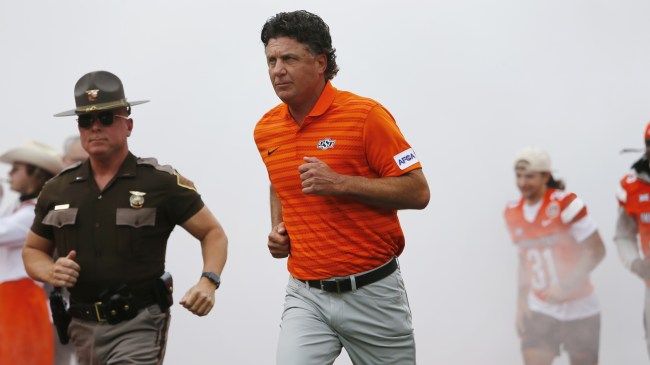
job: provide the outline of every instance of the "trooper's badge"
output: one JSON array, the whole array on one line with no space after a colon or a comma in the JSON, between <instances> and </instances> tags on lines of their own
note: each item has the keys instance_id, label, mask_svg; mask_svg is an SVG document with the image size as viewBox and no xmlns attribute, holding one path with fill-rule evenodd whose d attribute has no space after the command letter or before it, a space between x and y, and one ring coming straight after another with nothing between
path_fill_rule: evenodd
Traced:
<instances>
[{"instance_id":1,"label":"trooper's badge","mask_svg":"<svg viewBox=\"0 0 650 365\"><path fill-rule=\"evenodd\" d=\"M147 193L136 191L131 191L129 192L131 195L129 199L130 205L130 206L137 209L142 208L145 200L144 197Z\"/></svg>"}]
</instances>

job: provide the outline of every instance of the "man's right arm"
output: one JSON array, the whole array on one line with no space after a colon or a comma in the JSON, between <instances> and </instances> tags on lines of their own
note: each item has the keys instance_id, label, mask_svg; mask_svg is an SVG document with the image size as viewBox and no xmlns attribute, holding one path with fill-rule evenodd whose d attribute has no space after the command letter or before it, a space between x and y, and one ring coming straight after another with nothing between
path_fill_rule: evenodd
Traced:
<instances>
[{"instance_id":1,"label":"man's right arm","mask_svg":"<svg viewBox=\"0 0 650 365\"><path fill-rule=\"evenodd\" d=\"M48 283L56 287L72 287L76 284L80 269L79 265L75 262L76 252L72 251L65 257L61 257L54 263L52 257L54 249L54 243L50 240L40 236L30 230L28 233L25 245L22 252L23 261L27 272L31 278L38 281Z\"/></svg>"},{"instance_id":2,"label":"man's right arm","mask_svg":"<svg viewBox=\"0 0 650 365\"><path fill-rule=\"evenodd\" d=\"M282 214L282 207L279 199L272 185L270 187L270 209L272 226L272 230L268 236L268 241L267 245L271 254L275 258L283 258L288 257L290 250L290 239L284 225Z\"/></svg>"},{"instance_id":3,"label":"man's right arm","mask_svg":"<svg viewBox=\"0 0 650 365\"><path fill-rule=\"evenodd\" d=\"M517 303L516 326L519 337L523 334L525 329L524 324L525 319L531 314L528 305L528 295L530 288L528 273L524 256L520 252L519 259L518 277L517 284L518 282L517 291Z\"/></svg>"},{"instance_id":4,"label":"man's right arm","mask_svg":"<svg viewBox=\"0 0 650 365\"><path fill-rule=\"evenodd\" d=\"M279 199L275 190L271 184L270 189L270 208L272 227L276 227L279 224L283 222L282 213L282 207Z\"/></svg>"},{"instance_id":5,"label":"man's right arm","mask_svg":"<svg viewBox=\"0 0 650 365\"><path fill-rule=\"evenodd\" d=\"M619 256L624 266L631 270L633 261L640 259L640 256L637 243L638 226L634 218L628 215L623 208L619 207L615 233L614 237L614 241L618 250Z\"/></svg>"},{"instance_id":6,"label":"man's right arm","mask_svg":"<svg viewBox=\"0 0 650 365\"><path fill-rule=\"evenodd\" d=\"M629 215L623 208L619 208L619 211L614 239L621 261L625 267L645 280L650 280L650 260L646 258L642 258L639 251L637 241L638 229L638 225L635 219Z\"/></svg>"}]
</instances>

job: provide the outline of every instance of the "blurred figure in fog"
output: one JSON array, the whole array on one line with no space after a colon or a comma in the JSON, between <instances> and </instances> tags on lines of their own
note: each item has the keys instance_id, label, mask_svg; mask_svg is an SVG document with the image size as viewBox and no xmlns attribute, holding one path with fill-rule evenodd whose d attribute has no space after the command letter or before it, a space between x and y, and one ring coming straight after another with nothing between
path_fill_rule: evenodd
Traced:
<instances>
[{"instance_id":1,"label":"blurred figure in fog","mask_svg":"<svg viewBox=\"0 0 650 365\"><path fill-rule=\"evenodd\" d=\"M64 145L63 163L67 167L79 162L82 162L88 158L88 153L84 150L79 136L71 136L65 140Z\"/></svg>"},{"instance_id":2,"label":"blurred figure in fog","mask_svg":"<svg viewBox=\"0 0 650 365\"><path fill-rule=\"evenodd\" d=\"M560 353L561 348L567 351L572 365L593 365L598 363L600 324L600 310L598 301L590 282L590 272L598 265L605 255L605 248L596 226L588 214L584 202L574 194L564 191L564 184L552 177L550 156L540 148L528 147L517 153L514 167L517 186L521 193L521 198L508 204L504 215L513 241L519 252L518 296L516 326L520 338L523 357L525 365L550 365Z\"/></svg>"},{"instance_id":3,"label":"blurred figure in fog","mask_svg":"<svg viewBox=\"0 0 650 365\"><path fill-rule=\"evenodd\" d=\"M643 319L646 335L646 347L650 355L650 289L650 231L650 122L645 129L644 137L646 148L646 152L637 162L632 165L632 171L622 178L617 193L619 204L619 211L614 240L624 266L643 280L646 285L645 301Z\"/></svg>"},{"instance_id":4,"label":"blurred figure in fog","mask_svg":"<svg viewBox=\"0 0 650 365\"><path fill-rule=\"evenodd\" d=\"M11 189L19 194L19 200L10 212L0 217L0 364L42 365L54 363L54 340L49 315L45 291L26 275L21 254L27 234L34 218L34 207L38 196L44 184L63 169L61 158L53 148L37 142L29 142L22 146L8 151L0 157L0 161L12 164L12 168L9 174Z\"/></svg>"}]
</instances>

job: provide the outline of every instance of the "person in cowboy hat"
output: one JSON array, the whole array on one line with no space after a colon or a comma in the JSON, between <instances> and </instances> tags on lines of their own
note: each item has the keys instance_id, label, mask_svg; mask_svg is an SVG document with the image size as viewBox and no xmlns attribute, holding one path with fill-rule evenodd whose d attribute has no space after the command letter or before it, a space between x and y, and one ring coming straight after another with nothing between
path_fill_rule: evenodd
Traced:
<instances>
[{"instance_id":1,"label":"person in cowboy hat","mask_svg":"<svg viewBox=\"0 0 650 365\"><path fill-rule=\"evenodd\" d=\"M86 74L78 80L74 89L76 108L55 116L76 115L82 145L88 154L88 159L65 170L46 185L36 207L36 215L23 252L27 272L35 279L70 290L70 314L72 318L68 330L80 364L104 364L110 359L113 363L157 364L163 361L170 315L172 280L165 270L165 253L168 237L175 226L180 225L201 242L203 260L202 270L197 272L197 283L186 292L179 303L199 317L208 314L214 305L215 291L220 286L220 275L227 258L227 238L220 224L203 202L197 191L170 166L160 166L154 158L138 158L130 152L127 141L135 125L130 115L131 107L147 101L127 101L121 80L108 71L95 71ZM53 262L51 255L55 248L61 257Z\"/></svg>"},{"instance_id":2,"label":"person in cowboy hat","mask_svg":"<svg viewBox=\"0 0 650 365\"><path fill-rule=\"evenodd\" d=\"M54 362L54 340L48 312L46 295L43 289L28 277L24 267L21 252L28 232L34 217L34 206L44 184L63 169L61 158L53 148L39 142L29 141L22 146L9 150L0 156L0 161L13 165L9 173L11 189L19 194L19 199L14 208L7 214L0 217L0 340L0 364L47 364Z\"/></svg>"}]
</instances>

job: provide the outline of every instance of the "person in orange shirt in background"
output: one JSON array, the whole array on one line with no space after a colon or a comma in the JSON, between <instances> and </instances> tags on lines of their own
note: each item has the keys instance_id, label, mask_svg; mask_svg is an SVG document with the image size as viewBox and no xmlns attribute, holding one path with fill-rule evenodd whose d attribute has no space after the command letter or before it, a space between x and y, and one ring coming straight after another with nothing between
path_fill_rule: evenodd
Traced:
<instances>
[{"instance_id":1,"label":"person in orange shirt in background","mask_svg":"<svg viewBox=\"0 0 650 365\"><path fill-rule=\"evenodd\" d=\"M585 204L575 194L564 191L564 184L552 177L550 156L540 148L528 147L520 151L515 158L516 183L521 193L521 198L508 204L505 213L505 219L513 241L518 248L520 257L516 327L520 337L523 357L525 365L550 365L559 354L561 346L567 351L572 365L593 365L598 363L600 324L600 307L590 281L590 273L604 258L605 248L596 226L588 214Z\"/></svg>"},{"instance_id":2,"label":"person in orange shirt in background","mask_svg":"<svg viewBox=\"0 0 650 365\"><path fill-rule=\"evenodd\" d=\"M617 197L619 204L619 211L614 239L622 262L625 267L644 281L646 285L646 290L643 321L646 335L646 344L648 353L650 354L650 218L650 123L646 126L644 137L646 148L644 155L632 165L632 171L622 178L617 191Z\"/></svg>"},{"instance_id":3,"label":"person in orange shirt in background","mask_svg":"<svg viewBox=\"0 0 650 365\"><path fill-rule=\"evenodd\" d=\"M261 32L271 84L282 103L269 111L255 126L254 138L271 180L271 210L272 230L268 237L268 248L274 258L288 257L289 278L277 354L277 363L283 365L332 364L344 346L354 364L415 364L415 344L409 306L396 258L404 249L404 237L397 216L397 209L424 209L429 201L429 189L417 156L402 134L390 113L376 101L334 88L330 81L338 71L328 27L320 17L306 11L276 14L265 23Z\"/></svg>"}]
</instances>

